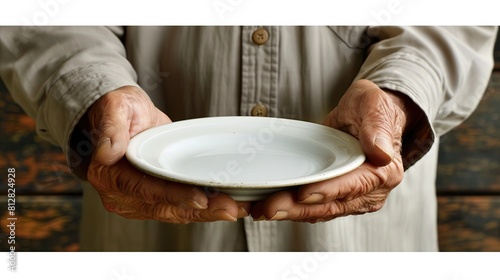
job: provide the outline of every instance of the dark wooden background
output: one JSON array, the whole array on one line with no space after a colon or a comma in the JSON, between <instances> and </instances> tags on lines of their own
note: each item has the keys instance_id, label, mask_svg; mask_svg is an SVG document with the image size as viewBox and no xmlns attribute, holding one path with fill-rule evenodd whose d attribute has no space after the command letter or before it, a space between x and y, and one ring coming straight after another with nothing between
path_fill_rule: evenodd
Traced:
<instances>
[{"instance_id":1,"label":"dark wooden background","mask_svg":"<svg viewBox=\"0 0 500 280\"><path fill-rule=\"evenodd\" d=\"M0 82L0 176L1 180L0 191L0 225L0 251L7 251L9 247L7 243L8 230L6 226L7 216L7 168L16 168L16 245L17 251L79 251L79 227L81 204L81 186L77 180L73 178L65 164L65 158L59 149L42 140L34 133L35 123L12 100L4 86ZM458 128L445 135L441 140L437 184L438 204L439 242L441 251L500 251L500 64L492 74L491 81L482 101L473 115ZM496 60L500 62L500 43L495 49Z\"/></svg>"}]
</instances>

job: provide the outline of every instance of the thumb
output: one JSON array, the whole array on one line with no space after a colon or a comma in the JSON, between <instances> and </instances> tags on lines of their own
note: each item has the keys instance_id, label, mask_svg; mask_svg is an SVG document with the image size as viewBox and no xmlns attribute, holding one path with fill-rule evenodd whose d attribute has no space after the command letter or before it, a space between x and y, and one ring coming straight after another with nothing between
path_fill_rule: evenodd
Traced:
<instances>
[{"instance_id":1,"label":"thumb","mask_svg":"<svg viewBox=\"0 0 500 280\"><path fill-rule=\"evenodd\" d=\"M129 123L126 113L119 110L105 110L103 113L98 122L99 137L95 149L95 160L102 165L112 165L119 161L125 154L130 139L129 132Z\"/></svg>"},{"instance_id":2,"label":"thumb","mask_svg":"<svg viewBox=\"0 0 500 280\"><path fill-rule=\"evenodd\" d=\"M131 114L130 110L131 106L127 106L125 99L123 98L124 94L117 91L113 91L106 94L98 99L89 109L88 114L90 124L93 134L97 135L94 146L93 158L98 164L109 166L114 164L120 160L124 155L126 151L130 137L129 133Z\"/></svg>"},{"instance_id":3,"label":"thumb","mask_svg":"<svg viewBox=\"0 0 500 280\"><path fill-rule=\"evenodd\" d=\"M361 123L359 129L357 129L352 125L342 125L338 120L338 113L337 109L333 109L329 114L322 122L324 125L343 130L353 135L358 138L362 147L364 153L371 162L378 166L385 166L391 162L395 154L394 147L394 141L389 128L389 123L379 113L377 117L364 119Z\"/></svg>"},{"instance_id":4,"label":"thumb","mask_svg":"<svg viewBox=\"0 0 500 280\"><path fill-rule=\"evenodd\" d=\"M398 149L401 145L402 127L400 124L401 119L398 115L394 108L390 108L389 104L379 99L378 102L368 103L369 104L373 104L364 117L361 123L359 133L359 139L363 150L370 161L377 166L384 166L390 163L393 159Z\"/></svg>"},{"instance_id":5,"label":"thumb","mask_svg":"<svg viewBox=\"0 0 500 280\"><path fill-rule=\"evenodd\" d=\"M126 86L110 92L99 98L89 111L89 119L91 126L98 135L93 155L95 161L100 164L108 166L112 165L119 161L125 154L131 137L144 130L152 127L172 122L168 116L154 106L148 96L142 89L131 86Z\"/></svg>"},{"instance_id":6,"label":"thumb","mask_svg":"<svg viewBox=\"0 0 500 280\"><path fill-rule=\"evenodd\" d=\"M394 142L391 136L384 133L380 133L372 137L368 136L365 138L373 138L372 142L365 141L362 144L363 149L371 162L378 166L384 166L390 163L394 157L395 153L393 141Z\"/></svg>"}]
</instances>

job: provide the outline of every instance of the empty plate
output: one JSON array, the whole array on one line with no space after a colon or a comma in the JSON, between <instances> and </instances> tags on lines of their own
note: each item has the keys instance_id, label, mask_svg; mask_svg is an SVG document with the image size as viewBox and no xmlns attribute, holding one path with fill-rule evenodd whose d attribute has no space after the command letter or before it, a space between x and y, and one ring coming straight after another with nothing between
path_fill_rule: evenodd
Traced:
<instances>
[{"instance_id":1,"label":"empty plate","mask_svg":"<svg viewBox=\"0 0 500 280\"><path fill-rule=\"evenodd\" d=\"M364 162L365 158L358 140L347 133L322 125L301 121L279 118L249 117L210 117L180 121L152 128L137 135L131 139L126 155L131 164L151 175L173 181L194 185L203 186L208 193L224 192L240 201L251 201L263 199L270 194L285 188L324 180L344 174L358 167Z\"/></svg>"}]
</instances>

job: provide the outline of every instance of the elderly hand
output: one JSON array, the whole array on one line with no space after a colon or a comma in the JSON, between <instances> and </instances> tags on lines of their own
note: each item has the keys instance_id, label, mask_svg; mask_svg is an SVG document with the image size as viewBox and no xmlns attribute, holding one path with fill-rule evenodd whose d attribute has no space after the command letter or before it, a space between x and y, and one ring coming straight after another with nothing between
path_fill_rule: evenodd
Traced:
<instances>
[{"instance_id":1,"label":"elderly hand","mask_svg":"<svg viewBox=\"0 0 500 280\"><path fill-rule=\"evenodd\" d=\"M88 179L100 195L104 206L108 211L113 212L127 218L146 220L155 220L172 223L182 223L223 220L236 221L237 217L242 217L247 215L249 204L235 202L231 197L220 193L214 197L209 197L198 187L162 180L143 173L131 165L124 157L130 138L146 129L171 122L167 116L154 106L146 93L139 88L128 86L108 93L100 98L88 111L88 118L92 132L98 135L97 143L94 143L94 150L87 174Z\"/></svg>"},{"instance_id":2,"label":"elderly hand","mask_svg":"<svg viewBox=\"0 0 500 280\"><path fill-rule=\"evenodd\" d=\"M358 138L367 157L366 161L358 168L349 173L332 179L303 186L294 191L285 191L277 193L265 200L254 205L251 213L254 219L287 220L312 222L327 221L342 216L360 214L377 211L382 208L390 191L402 181L404 170L400 151L402 143L402 136L407 124L411 123L414 113L421 113L420 109L407 97L398 93L385 92L372 82L365 80L358 80L348 89L336 108L329 113L325 120L324 124L344 131Z\"/></svg>"}]
</instances>

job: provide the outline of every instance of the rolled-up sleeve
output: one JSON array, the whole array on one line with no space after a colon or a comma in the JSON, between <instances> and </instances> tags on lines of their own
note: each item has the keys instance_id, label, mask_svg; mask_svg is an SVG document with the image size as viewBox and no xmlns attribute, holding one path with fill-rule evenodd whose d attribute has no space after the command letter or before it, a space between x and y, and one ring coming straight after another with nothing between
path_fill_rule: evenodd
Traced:
<instances>
[{"instance_id":1,"label":"rolled-up sleeve","mask_svg":"<svg viewBox=\"0 0 500 280\"><path fill-rule=\"evenodd\" d=\"M412 99L424 112L426 118L419 122L410 137L405 137L403 145L403 157L406 169L417 161L430 149L434 141L434 137L442 135L458 125L472 113L480 101L488 83L494 63L493 58L493 51L497 28L493 27L389 27L369 27L366 33L377 41L368 49L367 58L360 71L357 78L370 80L382 88L400 92Z\"/></svg>"},{"instance_id":2,"label":"rolled-up sleeve","mask_svg":"<svg viewBox=\"0 0 500 280\"><path fill-rule=\"evenodd\" d=\"M23 109L30 116L36 120L37 133L44 139L60 146L67 155L69 148L69 141L73 129L87 109L100 97L110 91L126 85L136 85L136 73L126 58L125 49L120 39L123 34L123 28L85 27L1 27L0 32L0 76L13 98Z\"/></svg>"}]
</instances>

